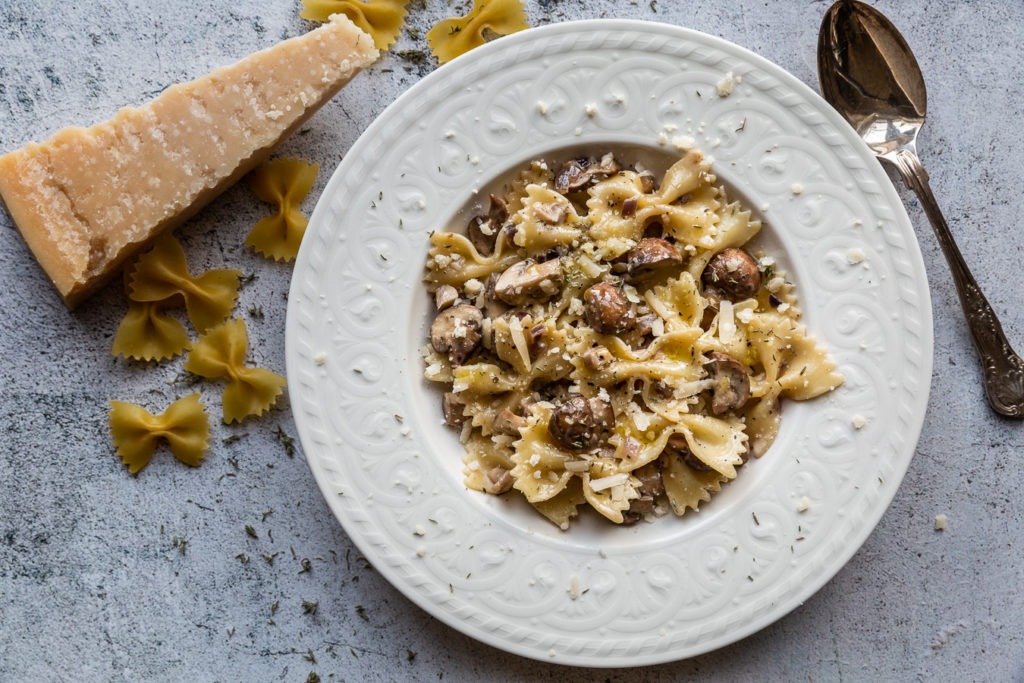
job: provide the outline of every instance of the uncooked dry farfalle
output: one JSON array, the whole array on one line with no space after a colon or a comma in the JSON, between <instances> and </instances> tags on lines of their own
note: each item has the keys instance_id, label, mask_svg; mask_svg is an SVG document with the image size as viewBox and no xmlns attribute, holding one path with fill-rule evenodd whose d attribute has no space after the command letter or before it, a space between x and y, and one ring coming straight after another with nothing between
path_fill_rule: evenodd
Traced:
<instances>
[{"instance_id":1,"label":"uncooked dry farfalle","mask_svg":"<svg viewBox=\"0 0 1024 683\"><path fill-rule=\"evenodd\" d=\"M485 43L494 35L506 35L529 28L522 2L518 0L475 0L473 8L465 17L455 17L443 20L434 26L427 34L427 41L439 62L445 63Z\"/></svg>"},{"instance_id":2,"label":"uncooked dry farfalle","mask_svg":"<svg viewBox=\"0 0 1024 683\"><path fill-rule=\"evenodd\" d=\"M160 441L165 441L175 458L192 467L199 466L207 448L210 429L208 416L197 392L175 401L161 415L154 415L142 407L131 403L115 400L110 402L109 424L112 440L118 454L131 474L136 474L150 462Z\"/></svg>"},{"instance_id":3,"label":"uncooked dry farfalle","mask_svg":"<svg viewBox=\"0 0 1024 683\"><path fill-rule=\"evenodd\" d=\"M227 379L228 384L223 393L223 419L225 423L239 422L248 417L261 415L273 405L286 383L285 378L269 370L245 365L248 343L245 325L242 319L234 318L208 331L194 343L184 364L184 370L208 379Z\"/></svg>"},{"instance_id":4,"label":"uncooked dry farfalle","mask_svg":"<svg viewBox=\"0 0 1024 683\"><path fill-rule=\"evenodd\" d=\"M180 322L166 313L166 304L159 302L139 302L129 301L128 309L117 330L112 347L113 356L121 355L134 360L153 361L160 361L175 357L183 352L189 344L188 334Z\"/></svg>"},{"instance_id":5,"label":"uncooked dry farfalle","mask_svg":"<svg viewBox=\"0 0 1024 683\"><path fill-rule=\"evenodd\" d=\"M264 163L251 173L248 181L251 188L260 200L277 205L277 212L260 220L247 237L245 244L263 256L279 261L290 261L296 258L309 219L301 213L299 207L312 188L318 172L318 164L291 158L279 158Z\"/></svg>"},{"instance_id":6,"label":"uncooked dry farfalle","mask_svg":"<svg viewBox=\"0 0 1024 683\"><path fill-rule=\"evenodd\" d=\"M163 302L172 303L177 299L183 299L189 318L197 330L202 333L227 318L234 306L238 296L241 272L233 269L216 269L194 276L189 273L185 253L180 243L168 234L159 239L153 249L141 256L129 277L129 298L137 302Z\"/></svg>"},{"instance_id":7,"label":"uncooked dry farfalle","mask_svg":"<svg viewBox=\"0 0 1024 683\"><path fill-rule=\"evenodd\" d=\"M396 40L404 21L409 0L303 0L302 7L299 16L304 19L325 22L331 15L344 14L360 28L372 36L376 49L385 50Z\"/></svg>"},{"instance_id":8,"label":"uncooked dry farfalle","mask_svg":"<svg viewBox=\"0 0 1024 683\"><path fill-rule=\"evenodd\" d=\"M116 332L111 352L115 356L119 355L135 360L159 362L176 356L184 352L189 343L188 333L179 321L167 313L167 308L181 303L180 297L175 297L163 302L138 302L130 299L130 274L134 267L125 270L124 282L126 293L129 294L128 309Z\"/></svg>"}]
</instances>

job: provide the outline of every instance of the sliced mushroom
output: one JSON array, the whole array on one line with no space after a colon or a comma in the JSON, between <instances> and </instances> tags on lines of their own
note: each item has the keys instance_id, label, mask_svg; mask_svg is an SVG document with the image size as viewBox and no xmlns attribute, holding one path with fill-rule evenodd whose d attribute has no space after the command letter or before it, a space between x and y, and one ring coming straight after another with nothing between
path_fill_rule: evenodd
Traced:
<instances>
[{"instance_id":1,"label":"sliced mushroom","mask_svg":"<svg viewBox=\"0 0 1024 683\"><path fill-rule=\"evenodd\" d=\"M648 495L654 497L664 494L665 490L661 470L655 461L637 469L633 473L640 483L639 491L643 495Z\"/></svg>"},{"instance_id":2,"label":"sliced mushroom","mask_svg":"<svg viewBox=\"0 0 1024 683\"><path fill-rule=\"evenodd\" d=\"M475 351L482 339L481 331L483 316L479 308L469 304L461 304L444 310L437 315L431 326L430 339L431 344L438 353L447 354L454 364L461 364Z\"/></svg>"},{"instance_id":3,"label":"sliced mushroom","mask_svg":"<svg viewBox=\"0 0 1024 683\"><path fill-rule=\"evenodd\" d=\"M668 439L663 452L678 457L688 466L696 471L706 472L711 470L712 468L696 457L690 449L684 435L677 433L673 433Z\"/></svg>"},{"instance_id":4,"label":"sliced mushroom","mask_svg":"<svg viewBox=\"0 0 1024 683\"><path fill-rule=\"evenodd\" d=\"M499 466L492 468L485 473L484 492L496 495L504 493L508 491L512 488L514 482L509 469Z\"/></svg>"},{"instance_id":5,"label":"sliced mushroom","mask_svg":"<svg viewBox=\"0 0 1024 683\"><path fill-rule=\"evenodd\" d=\"M487 217L478 215L470 219L467 228L467 236L478 252L483 256L490 256L494 251L499 234L509 215L507 206L503 200L492 193L489 197L490 203Z\"/></svg>"},{"instance_id":6,"label":"sliced mushroom","mask_svg":"<svg viewBox=\"0 0 1024 683\"><path fill-rule=\"evenodd\" d=\"M673 245L663 239L652 237L644 237L626 254L627 278L631 281L639 281L657 277L662 275L673 269L681 268L683 260L680 251Z\"/></svg>"},{"instance_id":7,"label":"sliced mushroom","mask_svg":"<svg viewBox=\"0 0 1024 683\"><path fill-rule=\"evenodd\" d=\"M566 163L556 175L555 182L555 190L563 194L584 188L592 181L604 178L619 172L622 168L610 153L603 156L599 162L592 159L575 159Z\"/></svg>"},{"instance_id":8,"label":"sliced mushroom","mask_svg":"<svg viewBox=\"0 0 1024 683\"><path fill-rule=\"evenodd\" d=\"M639 198L637 196L633 196L624 200L621 206L620 215L625 218L627 218L635 216L638 206L638 202Z\"/></svg>"},{"instance_id":9,"label":"sliced mushroom","mask_svg":"<svg viewBox=\"0 0 1024 683\"><path fill-rule=\"evenodd\" d=\"M596 164L592 162L588 165L587 170L592 176L600 175L605 176L609 176L617 173L621 171L621 166L615 159L613 154L609 152L603 155L600 161Z\"/></svg>"},{"instance_id":10,"label":"sliced mushroom","mask_svg":"<svg viewBox=\"0 0 1024 683\"><path fill-rule=\"evenodd\" d=\"M714 351L710 356L710 361L703 366L709 377L714 383L712 389L711 410L716 416L727 412L741 409L746 403L750 396L750 378L746 367L741 363L726 354Z\"/></svg>"},{"instance_id":11,"label":"sliced mushroom","mask_svg":"<svg viewBox=\"0 0 1024 683\"><path fill-rule=\"evenodd\" d=\"M499 227L505 224L508 219L509 213L507 205L502 199L493 194L489 194L489 204L488 219L495 227Z\"/></svg>"},{"instance_id":12,"label":"sliced mushroom","mask_svg":"<svg viewBox=\"0 0 1024 683\"><path fill-rule=\"evenodd\" d=\"M446 392L442 398L442 409L446 425L457 427L461 426L465 420L465 416L463 412L464 404L457 394L450 392Z\"/></svg>"},{"instance_id":13,"label":"sliced mushroom","mask_svg":"<svg viewBox=\"0 0 1024 683\"><path fill-rule=\"evenodd\" d=\"M706 290L710 290L721 298L725 298L735 302L754 297L760 286L760 274L757 262L749 253L742 249L729 247L714 255L708 263L701 276L701 280Z\"/></svg>"},{"instance_id":14,"label":"sliced mushroom","mask_svg":"<svg viewBox=\"0 0 1024 683\"><path fill-rule=\"evenodd\" d=\"M639 189L645 194L650 194L654 192L656 188L656 184L654 176L650 171L644 171L638 174L637 179Z\"/></svg>"},{"instance_id":15,"label":"sliced mushroom","mask_svg":"<svg viewBox=\"0 0 1024 683\"><path fill-rule=\"evenodd\" d=\"M485 257L493 254L498 234L490 222L485 217L477 215L470 219L467 228L467 237L480 255Z\"/></svg>"},{"instance_id":16,"label":"sliced mushroom","mask_svg":"<svg viewBox=\"0 0 1024 683\"><path fill-rule=\"evenodd\" d=\"M588 450L607 438L614 427L614 411L609 402L599 398L585 398L581 396L576 396L563 403L552 412L548 425L549 433L560 445L570 450L579 451Z\"/></svg>"},{"instance_id":17,"label":"sliced mushroom","mask_svg":"<svg viewBox=\"0 0 1024 683\"><path fill-rule=\"evenodd\" d=\"M531 360L535 360L547 350L547 345L543 338L547 332L547 326L541 323L533 326L527 332L526 337L528 350Z\"/></svg>"},{"instance_id":18,"label":"sliced mushroom","mask_svg":"<svg viewBox=\"0 0 1024 683\"><path fill-rule=\"evenodd\" d=\"M614 360L614 355L606 348L602 346L598 346L585 351L582 355L582 360L585 367L594 372L598 372L609 366Z\"/></svg>"},{"instance_id":19,"label":"sliced mushroom","mask_svg":"<svg viewBox=\"0 0 1024 683\"><path fill-rule=\"evenodd\" d=\"M526 420L522 417L516 414L507 408L503 408L495 417L492 426L492 433L502 435L519 437L521 428L526 426Z\"/></svg>"},{"instance_id":20,"label":"sliced mushroom","mask_svg":"<svg viewBox=\"0 0 1024 683\"><path fill-rule=\"evenodd\" d=\"M534 214L542 221L551 225L559 225L565 222L567 215L567 210L565 206L557 202L547 202L534 205Z\"/></svg>"},{"instance_id":21,"label":"sliced mushroom","mask_svg":"<svg viewBox=\"0 0 1024 683\"><path fill-rule=\"evenodd\" d=\"M514 264L501 274L494 285L495 296L506 303L515 306L546 301L560 290L563 279L560 259L556 258L549 261L538 263L528 259Z\"/></svg>"},{"instance_id":22,"label":"sliced mushroom","mask_svg":"<svg viewBox=\"0 0 1024 683\"><path fill-rule=\"evenodd\" d=\"M622 332L630 328L635 320L635 312L634 307L618 286L608 282L602 282L589 287L584 294L584 311L587 322L593 329L602 334L614 334Z\"/></svg>"},{"instance_id":23,"label":"sliced mushroom","mask_svg":"<svg viewBox=\"0 0 1024 683\"><path fill-rule=\"evenodd\" d=\"M655 504L657 496L664 494L664 488L661 471L655 462L634 470L633 475L639 480L638 497L630 501L630 506L624 513L624 523L631 524L636 523L647 516L655 513Z\"/></svg>"},{"instance_id":24,"label":"sliced mushroom","mask_svg":"<svg viewBox=\"0 0 1024 683\"><path fill-rule=\"evenodd\" d=\"M435 292L435 306L439 312L455 304L459 297L459 293L457 289L451 285L445 284L438 288Z\"/></svg>"},{"instance_id":25,"label":"sliced mushroom","mask_svg":"<svg viewBox=\"0 0 1024 683\"><path fill-rule=\"evenodd\" d=\"M571 160L565 164L556 175L555 180L555 190L563 194L580 189L588 184L590 179L590 175L585 169L585 159L583 163L579 160Z\"/></svg>"}]
</instances>

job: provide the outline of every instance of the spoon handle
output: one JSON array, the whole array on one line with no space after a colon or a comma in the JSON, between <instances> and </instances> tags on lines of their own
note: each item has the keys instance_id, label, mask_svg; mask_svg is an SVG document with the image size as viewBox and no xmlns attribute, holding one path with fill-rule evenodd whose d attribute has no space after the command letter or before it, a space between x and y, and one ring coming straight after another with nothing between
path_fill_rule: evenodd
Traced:
<instances>
[{"instance_id":1,"label":"spoon handle","mask_svg":"<svg viewBox=\"0 0 1024 683\"><path fill-rule=\"evenodd\" d=\"M913 149L902 148L882 157L894 164L908 187L917 194L931 222L940 245L950 266L963 310L967 319L974 343L983 365L985 391L991 407L1000 415L1024 419L1024 362L1012 349L993 310L964 261L930 188L927 173Z\"/></svg>"}]
</instances>

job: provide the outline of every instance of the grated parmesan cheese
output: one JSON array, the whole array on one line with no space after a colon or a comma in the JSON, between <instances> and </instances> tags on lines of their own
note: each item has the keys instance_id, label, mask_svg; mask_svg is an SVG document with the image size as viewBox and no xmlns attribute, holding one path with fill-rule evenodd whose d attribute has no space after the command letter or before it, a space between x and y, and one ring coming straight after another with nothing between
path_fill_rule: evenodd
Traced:
<instances>
[{"instance_id":1,"label":"grated parmesan cheese","mask_svg":"<svg viewBox=\"0 0 1024 683\"><path fill-rule=\"evenodd\" d=\"M628 480L628 473L618 473L610 476L595 479L590 481L590 487L593 491L598 492L623 484Z\"/></svg>"}]
</instances>

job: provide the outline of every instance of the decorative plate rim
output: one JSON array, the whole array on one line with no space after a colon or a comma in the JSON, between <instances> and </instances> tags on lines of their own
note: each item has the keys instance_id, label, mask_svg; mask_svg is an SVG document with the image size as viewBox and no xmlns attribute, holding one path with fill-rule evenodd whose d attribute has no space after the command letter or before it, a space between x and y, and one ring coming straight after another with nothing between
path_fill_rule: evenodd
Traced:
<instances>
[{"instance_id":1,"label":"decorative plate rim","mask_svg":"<svg viewBox=\"0 0 1024 683\"><path fill-rule=\"evenodd\" d=\"M834 110L803 83L768 60L723 39L673 25L634 20L600 19L547 25L502 38L437 69L406 91L365 130L332 175L311 217L292 278L286 326L286 364L294 416L304 455L330 508L359 549L396 588L436 618L474 638L516 654L557 663L596 667L647 665L696 656L744 638L791 612L834 576L865 541L889 505L910 462L923 422L930 382L933 343L929 292L921 254L902 202L875 158ZM762 573L770 594L751 593L744 584L733 594L717 597L715 614L687 621L656 614L649 629L622 616L633 606L621 607L610 623L642 629L634 633L599 628L558 634L559 617L587 622L584 603L544 583L566 579L537 573L540 566L563 566L569 556L598 583L627 582L653 604L660 600L687 608L670 591L681 572L704 577L701 589L717 587L706 565L721 549L710 544L699 558L671 556L664 543L639 543L644 551L616 550L597 558L572 548L558 554L549 536L464 517L459 531L493 545L493 558L466 560L467 549L432 529L412 528L402 505L421 511L453 491L429 466L432 430L403 393L416 393L419 339L403 339L398 348L386 350L379 340L417 333L417 322L403 319L419 287L426 231L452 211L432 206L433 192L467 202L487 183L487 162L521 163L536 154L527 144L511 148L500 135L516 136L525 125L543 141L559 139L562 146L618 142L670 147L679 130L649 125L641 134L609 122L622 102L601 102L600 116L580 115L585 103L570 89L587 85L573 69L615 70L611 83L663 66L658 59L694 70L697 80L734 71L736 92L720 98L712 89L694 106L727 123L735 112L773 109L764 116L795 117L810 135L828 137L828 146L817 147L794 140L776 147L796 158L805 154L846 174L850 188L814 176L802 187L737 163L765 157L766 153L731 154L730 144L743 147L724 131L724 143L698 121L690 131L716 159L716 173L744 189L744 181L759 185L749 196L773 199L760 209L770 224L785 224L813 210L813 197L823 198L824 211L850 202L854 223L817 236L814 220L801 237L779 237L788 245L819 244L792 263L798 275L838 286L827 294L797 290L809 316L830 323L823 337L862 338L861 349L839 348L840 369L854 382L820 408L797 409L795 420L836 443L810 448L808 434L789 436L794 453L812 455L803 463L782 460L780 470L793 473L792 489L814 487L798 478L828 477L865 455L851 455L847 443L874 448L868 461L880 482L834 509L828 500L804 518L772 498L737 488L737 505L754 517L749 529L712 511L686 541L741 534L743 552L780 555L782 528L797 519L835 524L836 531L798 554L799 537L785 539L793 556L787 564L776 556ZM373 197L389 149L429 139L439 149L466 130L478 132L487 142L450 161L430 183L421 168L391 175L397 192ZM532 572L527 591L546 591L549 614L521 618L477 586L443 581L468 560L473 571L495 566L494 577ZM525 79L564 105L549 113L541 100L512 102L487 89L498 70L513 67L531 70ZM463 88L487 92L494 106L472 120L430 118L429 106L446 96L457 100ZM355 465L358 448L394 447L398 449L387 475L405 481L406 494L373 486L384 456ZM871 408L865 394L898 393L887 415L879 407L864 430L838 424L851 406ZM902 386L872 372L875 336L883 352L902 351ZM342 305L336 292L354 270L367 279L364 297ZM622 569L624 559L656 557L665 562L665 572ZM872 317L881 294L894 295L899 321ZM592 46L599 44L625 58L621 67L602 61ZM669 119L675 103L657 101L649 107ZM881 423L900 419L898 436L882 435ZM510 560L532 553L532 566L508 569ZM841 258L864 243L869 259ZM338 227L356 217L374 229ZM372 240L383 263L365 256ZM733 558L716 558L734 577ZM384 253L399 255L397 276ZM772 139L799 138L796 128ZM569 75L549 76L553 63ZM470 505L448 495L450 506ZM476 492L455 491L468 500ZM751 585L763 576L748 574Z\"/></svg>"}]
</instances>

